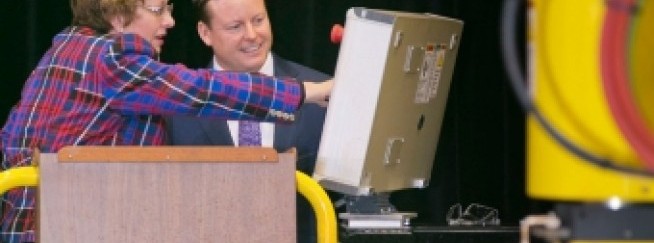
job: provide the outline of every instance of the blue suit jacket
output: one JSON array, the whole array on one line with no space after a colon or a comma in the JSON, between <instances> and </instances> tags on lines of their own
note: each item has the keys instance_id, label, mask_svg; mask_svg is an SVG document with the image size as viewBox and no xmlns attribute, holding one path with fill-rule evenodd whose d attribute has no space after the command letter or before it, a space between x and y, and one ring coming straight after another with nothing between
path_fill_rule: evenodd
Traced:
<instances>
[{"instance_id":1,"label":"blue suit jacket","mask_svg":"<svg viewBox=\"0 0 654 243\"><path fill-rule=\"evenodd\" d=\"M298 155L297 169L311 175L314 167L323 126L326 109L314 104L304 104L296 113L295 122L288 124L275 124L274 140L273 145L278 152L283 152L293 147L297 150ZM234 142L232 140L226 120L200 118L179 116L167 118L166 125L168 140L171 145L216 145L233 146ZM302 81L306 80L319 81L330 79L328 75L274 55L274 77L290 77Z\"/></svg>"}]
</instances>

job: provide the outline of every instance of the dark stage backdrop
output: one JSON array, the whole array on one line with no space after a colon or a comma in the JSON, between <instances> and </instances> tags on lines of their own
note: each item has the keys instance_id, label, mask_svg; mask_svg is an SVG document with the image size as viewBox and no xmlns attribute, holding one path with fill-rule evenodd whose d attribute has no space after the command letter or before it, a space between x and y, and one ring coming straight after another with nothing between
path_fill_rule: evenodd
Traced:
<instances>
[{"instance_id":1,"label":"dark stage backdrop","mask_svg":"<svg viewBox=\"0 0 654 243\"><path fill-rule=\"evenodd\" d=\"M267 0L274 36L274 51L284 57L328 73L333 74L339 46L329 42L329 32L333 24L343 24L346 10L351 7L364 7L419 12L429 12L463 20L465 25L447 107L430 187L420 190L408 190L394 193L391 198L399 210L415 211L419 212L418 224L444 225L446 210L454 203L479 203L498 208L503 225L517 225L520 219L529 213L539 213L549 209L548 202L530 200L525 196L524 129L524 117L508 85L499 53L499 25L501 1L496 0ZM0 117L5 118L11 106L18 100L23 82L50 43L52 36L71 22L68 0L0 0L0 78L2 82L0 105ZM176 27L170 30L163 50L162 61L183 63L191 67L204 67L210 58L209 50L202 45L197 35L189 0L172 0L175 6Z\"/></svg>"}]
</instances>

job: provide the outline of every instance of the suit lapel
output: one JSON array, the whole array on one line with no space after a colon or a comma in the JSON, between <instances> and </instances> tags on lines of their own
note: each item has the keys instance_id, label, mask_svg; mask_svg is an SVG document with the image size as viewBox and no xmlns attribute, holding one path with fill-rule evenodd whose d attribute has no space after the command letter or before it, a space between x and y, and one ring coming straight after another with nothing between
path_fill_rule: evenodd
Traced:
<instances>
[{"instance_id":1,"label":"suit lapel","mask_svg":"<svg viewBox=\"0 0 654 243\"><path fill-rule=\"evenodd\" d=\"M297 135L295 134L297 125L296 126L296 122L289 124L275 124L274 141L274 146L277 150L282 152L293 146L294 143L293 140ZM296 79L298 76L298 71L290 67L285 61L273 54L274 66L274 76L282 78L292 78ZM300 112L296 112L296 118L300 117Z\"/></svg>"},{"instance_id":2,"label":"suit lapel","mask_svg":"<svg viewBox=\"0 0 654 243\"><path fill-rule=\"evenodd\" d=\"M274 68L273 67L274 76L282 78L286 77L286 78L290 77L291 78L297 79L299 75L299 71L293 68L284 60L273 54Z\"/></svg>"},{"instance_id":3,"label":"suit lapel","mask_svg":"<svg viewBox=\"0 0 654 243\"><path fill-rule=\"evenodd\" d=\"M233 140L226 120L222 119L197 119L200 123L200 127L204 130L210 142L209 144L216 145L233 146L236 144ZM207 67L207 68L212 69L214 68L214 62L213 55L211 61Z\"/></svg>"},{"instance_id":4,"label":"suit lapel","mask_svg":"<svg viewBox=\"0 0 654 243\"><path fill-rule=\"evenodd\" d=\"M231 137L231 134L226 120L200 119L202 120L197 120L200 122L200 126L204 131L211 143L209 144L230 146L234 146L234 143Z\"/></svg>"}]
</instances>

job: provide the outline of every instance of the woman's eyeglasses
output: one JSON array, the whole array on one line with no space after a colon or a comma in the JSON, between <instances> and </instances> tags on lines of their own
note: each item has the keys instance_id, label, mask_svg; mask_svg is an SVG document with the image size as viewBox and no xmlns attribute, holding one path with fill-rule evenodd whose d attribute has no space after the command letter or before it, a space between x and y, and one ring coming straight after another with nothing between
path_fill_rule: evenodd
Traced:
<instances>
[{"instance_id":1,"label":"woman's eyeglasses","mask_svg":"<svg viewBox=\"0 0 654 243\"><path fill-rule=\"evenodd\" d=\"M146 10L158 16L163 16L164 13L172 13L173 9L173 4L166 4L168 5L158 6L152 6L138 5Z\"/></svg>"}]
</instances>

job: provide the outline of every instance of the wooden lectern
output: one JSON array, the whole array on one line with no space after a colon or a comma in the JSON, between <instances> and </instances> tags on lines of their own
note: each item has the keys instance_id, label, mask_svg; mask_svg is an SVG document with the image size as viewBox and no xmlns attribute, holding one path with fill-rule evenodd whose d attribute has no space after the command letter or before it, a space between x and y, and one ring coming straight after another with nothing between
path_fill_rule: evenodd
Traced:
<instances>
[{"instance_id":1,"label":"wooden lectern","mask_svg":"<svg viewBox=\"0 0 654 243\"><path fill-rule=\"evenodd\" d=\"M198 147L126 147L83 146L79 147L66 147L56 154L44 153L35 155L39 177L37 202L38 214L38 238L41 243L64 242L68 243L137 242L177 243L210 242L296 242L296 203L295 152L280 153L268 148Z\"/></svg>"}]
</instances>

